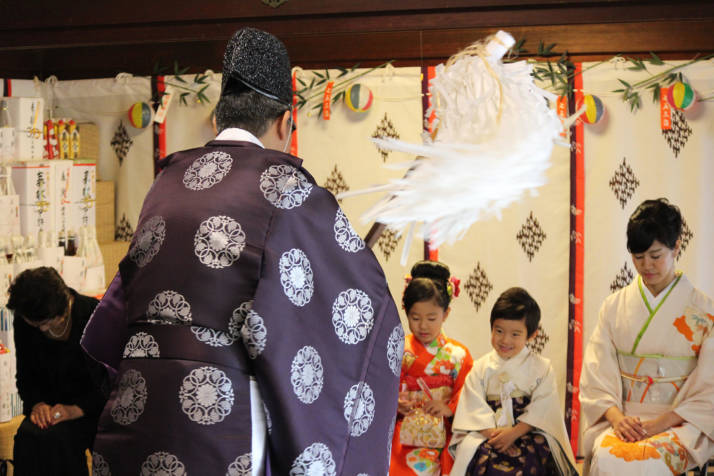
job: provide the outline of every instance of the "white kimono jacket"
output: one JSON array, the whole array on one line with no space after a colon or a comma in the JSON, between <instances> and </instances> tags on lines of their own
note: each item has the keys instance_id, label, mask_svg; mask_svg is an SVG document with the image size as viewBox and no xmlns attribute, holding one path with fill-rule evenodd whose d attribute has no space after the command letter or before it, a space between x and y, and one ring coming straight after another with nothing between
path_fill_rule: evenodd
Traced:
<instances>
[{"instance_id":1,"label":"white kimono jacket","mask_svg":"<svg viewBox=\"0 0 714 476\"><path fill-rule=\"evenodd\" d=\"M562 474L576 474L574 467L575 463L566 431L559 397L556 389L554 373L549 360L531 352L526 346L519 354L509 359L502 358L493 350L476 361L465 382L454 418L452 428L453 434L449 450L456 456L451 475L456 476L463 475L480 445L487 440L479 430L514 425L513 421L498 425L499 421L508 420L501 417L501 410L496 414L488 404L486 400L500 398L502 388L512 384L511 398L521 395L530 396L530 402L525 411L517 420L533 426L536 432L542 434L546 439L556 462Z\"/></svg>"},{"instance_id":2,"label":"white kimono jacket","mask_svg":"<svg viewBox=\"0 0 714 476\"><path fill-rule=\"evenodd\" d=\"M611 406L616 406L626 415L650 419L672 410L685 420L684 424L670 429L688 453L686 466L690 468L702 464L714 455L714 325L714 302L692 286L685 276L679 275L656 306L650 306L639 275L631 284L608 297L601 307L598 322L585 353L580 384L582 447L586 455L585 474L587 474L596 441L611 426L604 418L604 414Z\"/></svg>"}]
</instances>

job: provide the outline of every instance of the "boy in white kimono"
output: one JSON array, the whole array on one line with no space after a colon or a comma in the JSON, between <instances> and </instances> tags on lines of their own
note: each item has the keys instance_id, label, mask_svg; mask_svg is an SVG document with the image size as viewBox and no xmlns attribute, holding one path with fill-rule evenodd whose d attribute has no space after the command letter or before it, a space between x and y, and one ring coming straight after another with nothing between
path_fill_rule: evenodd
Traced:
<instances>
[{"instance_id":1,"label":"boy in white kimono","mask_svg":"<svg viewBox=\"0 0 714 476\"><path fill-rule=\"evenodd\" d=\"M694 287L681 272L675 272L675 261L679 252L682 221L679 209L664 199L644 201L631 216L627 227L627 246L638 274L632 283L608 297L602 305L598 321L585 353L580 386L583 437L582 442L586 456L584 475L677 475L705 462L714 454L714 302Z\"/></svg>"},{"instance_id":2,"label":"boy in white kimono","mask_svg":"<svg viewBox=\"0 0 714 476\"><path fill-rule=\"evenodd\" d=\"M575 475L574 460L566 432L555 382L554 372L548 360L530 351L525 344L536 335L540 318L540 307L524 289L515 287L507 290L499 296L491 312L491 343L494 350L477 360L466 380L453 421L453 434L450 449L456 455L452 475L514 475L518 474L537 475Z\"/></svg>"}]
</instances>

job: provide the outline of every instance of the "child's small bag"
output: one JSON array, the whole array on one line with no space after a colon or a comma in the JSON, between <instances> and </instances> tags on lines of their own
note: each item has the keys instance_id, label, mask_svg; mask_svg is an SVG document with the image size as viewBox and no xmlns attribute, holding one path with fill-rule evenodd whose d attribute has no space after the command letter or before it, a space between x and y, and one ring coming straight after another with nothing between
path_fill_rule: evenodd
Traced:
<instances>
[{"instance_id":1,"label":"child's small bag","mask_svg":"<svg viewBox=\"0 0 714 476\"><path fill-rule=\"evenodd\" d=\"M403 445L430 448L443 448L446 444L446 431L443 417L439 417L428 414L420 406L410 411L404 418L401 425L400 434L400 442ZM417 383L430 401L433 397L428 387L422 378L418 378Z\"/></svg>"}]
</instances>

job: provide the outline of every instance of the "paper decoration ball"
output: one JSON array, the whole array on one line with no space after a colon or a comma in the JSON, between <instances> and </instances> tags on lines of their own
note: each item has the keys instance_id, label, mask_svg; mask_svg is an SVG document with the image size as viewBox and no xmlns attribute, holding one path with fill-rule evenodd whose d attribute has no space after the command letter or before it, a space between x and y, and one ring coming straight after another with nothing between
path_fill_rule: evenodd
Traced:
<instances>
[{"instance_id":1,"label":"paper decoration ball","mask_svg":"<svg viewBox=\"0 0 714 476\"><path fill-rule=\"evenodd\" d=\"M674 107L681 110L686 110L693 106L695 102L695 95L693 90L689 84L682 82L676 82L669 89L667 98L669 103Z\"/></svg>"},{"instance_id":2,"label":"paper decoration ball","mask_svg":"<svg viewBox=\"0 0 714 476\"><path fill-rule=\"evenodd\" d=\"M585 123L592 124L596 123L602 119L604 112L604 108L601 100L597 96L591 95L585 95L583 98L583 102L587 108L581 116L582 119Z\"/></svg>"},{"instance_id":3,"label":"paper decoration ball","mask_svg":"<svg viewBox=\"0 0 714 476\"><path fill-rule=\"evenodd\" d=\"M136 102L129 108L128 115L129 121L132 126L138 129L147 127L151 122L153 114L152 108L146 102Z\"/></svg>"},{"instance_id":4,"label":"paper decoration ball","mask_svg":"<svg viewBox=\"0 0 714 476\"><path fill-rule=\"evenodd\" d=\"M359 112L365 112L370 108L373 102L373 93L369 88L361 84L357 83L352 85L346 90L345 99L346 104L352 111Z\"/></svg>"}]
</instances>

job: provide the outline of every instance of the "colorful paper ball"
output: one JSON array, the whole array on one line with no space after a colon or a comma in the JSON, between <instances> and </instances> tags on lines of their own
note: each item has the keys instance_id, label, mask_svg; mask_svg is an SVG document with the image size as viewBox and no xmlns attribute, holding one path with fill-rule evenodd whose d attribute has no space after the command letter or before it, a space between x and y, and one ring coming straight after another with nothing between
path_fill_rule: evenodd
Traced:
<instances>
[{"instance_id":1,"label":"colorful paper ball","mask_svg":"<svg viewBox=\"0 0 714 476\"><path fill-rule=\"evenodd\" d=\"M345 101L347 105L352 111L359 112L365 112L370 108L373 102L373 92L367 87L358 83L352 85L346 90Z\"/></svg>"},{"instance_id":2,"label":"colorful paper ball","mask_svg":"<svg viewBox=\"0 0 714 476\"><path fill-rule=\"evenodd\" d=\"M582 119L585 123L592 124L596 123L601 120L604 114L604 108L601 100L596 96L587 94L583 98L583 102L580 106L585 103L586 109L581 116Z\"/></svg>"},{"instance_id":3,"label":"colorful paper ball","mask_svg":"<svg viewBox=\"0 0 714 476\"><path fill-rule=\"evenodd\" d=\"M693 106L695 102L695 95L693 90L689 84L682 82L675 82L669 89L667 97L669 103L674 107L681 110L686 110Z\"/></svg>"},{"instance_id":4,"label":"colorful paper ball","mask_svg":"<svg viewBox=\"0 0 714 476\"><path fill-rule=\"evenodd\" d=\"M151 123L153 115L153 110L146 102L136 102L129 108L128 115L129 121L132 126L138 129L145 128Z\"/></svg>"}]
</instances>

